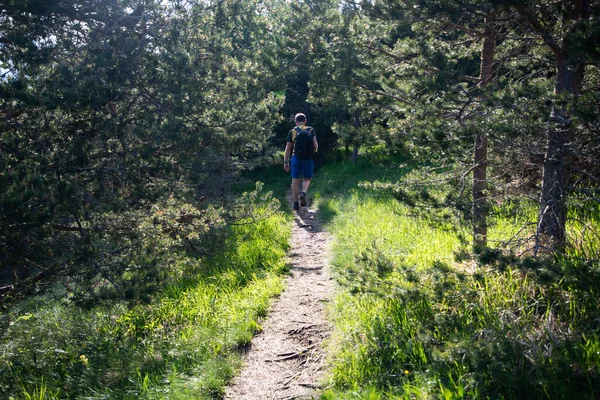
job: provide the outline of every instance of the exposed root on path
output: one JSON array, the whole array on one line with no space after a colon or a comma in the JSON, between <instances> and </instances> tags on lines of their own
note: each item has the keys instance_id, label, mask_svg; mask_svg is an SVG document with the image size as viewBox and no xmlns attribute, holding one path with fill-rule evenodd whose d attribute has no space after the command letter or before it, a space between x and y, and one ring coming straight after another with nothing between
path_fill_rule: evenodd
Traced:
<instances>
[{"instance_id":1,"label":"exposed root on path","mask_svg":"<svg viewBox=\"0 0 600 400\"><path fill-rule=\"evenodd\" d=\"M328 269L327 253L330 239L327 233L323 232L314 210L303 209L296 213L292 237L292 248L289 254L290 273L285 290L274 305L263 327L263 331L254 338L246 355L243 369L226 391L225 399L268 399L289 400L318 399L324 375L324 358L323 341L330 335L330 325L325 316L326 303L331 299L334 284Z\"/></svg>"}]
</instances>

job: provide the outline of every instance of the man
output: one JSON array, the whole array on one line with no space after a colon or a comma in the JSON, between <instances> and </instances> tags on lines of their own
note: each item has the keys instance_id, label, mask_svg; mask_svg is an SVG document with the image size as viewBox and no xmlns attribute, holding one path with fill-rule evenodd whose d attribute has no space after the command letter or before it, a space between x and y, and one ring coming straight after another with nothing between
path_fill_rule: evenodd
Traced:
<instances>
[{"instance_id":1,"label":"man","mask_svg":"<svg viewBox=\"0 0 600 400\"><path fill-rule=\"evenodd\" d=\"M314 165L313 154L318 150L318 145L315 132L313 128L306 125L306 116L299 112L295 117L296 127L291 130L288 134L284 158L284 171L289 172L291 168L293 207L294 210L299 210L301 206L306 207L307 203L306 198L306 193L310 185L311 179L313 175ZM302 189L299 193L299 183L301 174L303 178Z\"/></svg>"}]
</instances>

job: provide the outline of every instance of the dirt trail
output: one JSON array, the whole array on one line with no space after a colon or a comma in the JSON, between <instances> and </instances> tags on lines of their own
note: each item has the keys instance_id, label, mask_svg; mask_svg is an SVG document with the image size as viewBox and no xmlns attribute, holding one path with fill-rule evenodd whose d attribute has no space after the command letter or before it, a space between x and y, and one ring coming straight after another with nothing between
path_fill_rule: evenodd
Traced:
<instances>
[{"instance_id":1,"label":"dirt trail","mask_svg":"<svg viewBox=\"0 0 600 400\"><path fill-rule=\"evenodd\" d=\"M323 341L329 336L330 326L325 316L325 308L332 295L334 283L329 273L327 256L330 239L315 215L315 210L303 209L296 213L292 236L292 248L289 255L291 272L284 291L272 308L267 319L263 324L263 331L254 338L246 356L243 369L226 391L225 399L244 399L251 400L276 399L280 400L305 399L315 399L319 397L324 374L324 358Z\"/></svg>"}]
</instances>

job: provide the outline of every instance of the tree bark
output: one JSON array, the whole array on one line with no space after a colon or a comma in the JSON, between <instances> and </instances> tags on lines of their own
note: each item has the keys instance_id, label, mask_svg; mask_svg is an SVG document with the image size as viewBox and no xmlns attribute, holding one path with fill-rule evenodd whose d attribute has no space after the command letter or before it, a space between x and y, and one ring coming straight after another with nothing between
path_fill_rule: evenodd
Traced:
<instances>
[{"instance_id":1,"label":"tree bark","mask_svg":"<svg viewBox=\"0 0 600 400\"><path fill-rule=\"evenodd\" d=\"M473 244L476 246L487 246L487 196L485 191L487 182L487 135L481 132L477 132L475 140L473 180Z\"/></svg>"},{"instance_id":2,"label":"tree bark","mask_svg":"<svg viewBox=\"0 0 600 400\"><path fill-rule=\"evenodd\" d=\"M536 235L535 254L544 249L551 253L558 254L563 253L566 243L566 230L568 187L570 172L570 144L572 140L572 125L568 113L560 107L554 107L551 114L551 125L548 129L541 190L538 226ZM557 64L557 83L554 89L558 95L564 93L574 95L579 94L583 78L584 64L577 65L570 60L559 58Z\"/></svg>"},{"instance_id":3,"label":"tree bark","mask_svg":"<svg viewBox=\"0 0 600 400\"><path fill-rule=\"evenodd\" d=\"M487 246L487 220L488 204L486 191L487 181L487 133L480 131L476 135L475 141L473 179L473 242L474 246ZM481 57L480 72L480 86L483 87L489 84L493 79L493 64L495 49L496 33L493 17L489 16L485 18L485 24Z\"/></svg>"},{"instance_id":4,"label":"tree bark","mask_svg":"<svg viewBox=\"0 0 600 400\"><path fill-rule=\"evenodd\" d=\"M570 175L571 151L569 147L573 137L573 128L567 110L560 105L555 105L550 116L551 123L547 134L546 151L544 161L537 232L536 231L535 255L541 250L545 250L553 254L560 254L564 251L566 244L566 225L568 205L568 184ZM586 23L590 17L590 0L577 0L572 2L563 1L563 31L560 44L548 39L548 36L537 20L529 20L531 24L537 32L541 34L547 44L556 56L556 72L555 95L576 96L580 94L585 70L585 62L575 54L571 47L576 44L572 38L584 33Z\"/></svg>"},{"instance_id":5,"label":"tree bark","mask_svg":"<svg viewBox=\"0 0 600 400\"><path fill-rule=\"evenodd\" d=\"M359 150L359 146L358 144L354 144L353 149L351 156L352 161L357 161L358 157Z\"/></svg>"},{"instance_id":6,"label":"tree bark","mask_svg":"<svg viewBox=\"0 0 600 400\"><path fill-rule=\"evenodd\" d=\"M355 163L358 159L359 148L360 146L359 144L354 137L353 150L351 156L351 160ZM355 129L357 132L361 125L360 116L359 112L355 112L353 116L353 125Z\"/></svg>"}]
</instances>

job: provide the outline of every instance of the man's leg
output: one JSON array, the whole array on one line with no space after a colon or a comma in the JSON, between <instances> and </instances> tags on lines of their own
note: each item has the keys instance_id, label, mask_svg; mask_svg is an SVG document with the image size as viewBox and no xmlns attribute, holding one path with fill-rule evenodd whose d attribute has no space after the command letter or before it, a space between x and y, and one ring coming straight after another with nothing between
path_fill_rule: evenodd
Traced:
<instances>
[{"instance_id":1,"label":"man's leg","mask_svg":"<svg viewBox=\"0 0 600 400\"><path fill-rule=\"evenodd\" d=\"M308 190L311 182L311 178L304 178L302 186L302 192L306 193Z\"/></svg>"},{"instance_id":2,"label":"man's leg","mask_svg":"<svg viewBox=\"0 0 600 400\"><path fill-rule=\"evenodd\" d=\"M298 178L293 178L292 181L292 193L293 201L296 202L298 201L299 191L299 183L300 179Z\"/></svg>"},{"instance_id":3,"label":"man's leg","mask_svg":"<svg viewBox=\"0 0 600 400\"><path fill-rule=\"evenodd\" d=\"M300 200L300 205L304 207L308 205L307 204L306 193L310 185L311 179L313 175L314 165L314 161L311 159L304 162L303 167L303 176L302 189L300 195L299 194Z\"/></svg>"},{"instance_id":4,"label":"man's leg","mask_svg":"<svg viewBox=\"0 0 600 400\"><path fill-rule=\"evenodd\" d=\"M293 178L292 181L292 190L293 206L293 210L298 210L300 209L299 196L299 185L300 179L298 178Z\"/></svg>"},{"instance_id":5,"label":"man's leg","mask_svg":"<svg viewBox=\"0 0 600 400\"><path fill-rule=\"evenodd\" d=\"M302 190L299 194L299 199L301 208L302 207L306 207L307 205L307 201L306 192L308 189L310 185L310 178L304 178L303 182L302 183Z\"/></svg>"},{"instance_id":6,"label":"man's leg","mask_svg":"<svg viewBox=\"0 0 600 400\"><path fill-rule=\"evenodd\" d=\"M295 156L292 156L291 161L291 168L292 186L293 210L299 210L299 187L301 172L302 165L298 163L298 161Z\"/></svg>"}]
</instances>

